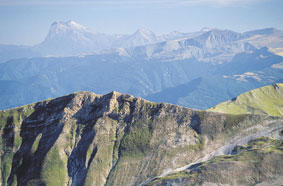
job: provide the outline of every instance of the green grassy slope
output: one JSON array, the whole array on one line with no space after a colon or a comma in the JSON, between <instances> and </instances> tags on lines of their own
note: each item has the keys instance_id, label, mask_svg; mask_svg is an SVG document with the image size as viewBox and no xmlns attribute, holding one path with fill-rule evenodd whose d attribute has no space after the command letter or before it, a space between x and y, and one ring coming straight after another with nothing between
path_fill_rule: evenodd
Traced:
<instances>
[{"instance_id":1,"label":"green grassy slope","mask_svg":"<svg viewBox=\"0 0 283 186\"><path fill-rule=\"evenodd\" d=\"M271 85L252 90L242 94L234 99L221 103L207 110L211 111L224 113L235 114L253 113L256 114L265 114L275 116L283 116L283 84L281 83Z\"/></svg>"}]
</instances>

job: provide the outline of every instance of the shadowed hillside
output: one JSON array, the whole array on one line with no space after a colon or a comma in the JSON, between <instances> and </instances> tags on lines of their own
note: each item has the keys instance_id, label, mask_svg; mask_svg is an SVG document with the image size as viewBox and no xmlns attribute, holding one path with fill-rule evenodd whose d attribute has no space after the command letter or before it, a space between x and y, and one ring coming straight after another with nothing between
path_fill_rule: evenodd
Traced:
<instances>
[{"instance_id":1,"label":"shadowed hillside","mask_svg":"<svg viewBox=\"0 0 283 186\"><path fill-rule=\"evenodd\" d=\"M275 181L283 176L281 168L276 169L273 165L282 161L282 138L283 122L282 118L263 115L252 115L248 114L236 115L200 111L163 103L154 103L125 94L114 92L104 95L98 95L88 92L80 92L70 95L0 112L1 141L1 174L0 178L2 185L77 185L140 185L166 183L165 185L189 185L193 183L205 184L202 176L181 178L187 171L200 169L199 175L206 175L215 174L219 179L210 178L209 182L217 184L222 183L233 185L245 185L268 181ZM262 166L257 167L254 163L254 159L250 159L249 154L242 156L246 149L253 148L248 146L238 147L240 145L248 145L260 137L266 138L263 145L264 149L261 149L261 143L254 145L261 150L255 158ZM235 173L231 170L236 170L240 176L246 176L241 170L250 169L247 179L230 179L219 177L221 168L228 170L227 177ZM228 163L235 158L239 158L239 162ZM241 161L250 162L243 166ZM224 158L224 164L217 163ZM263 169L267 162L269 166ZM175 175L172 180L171 174ZM234 157L235 153L240 155ZM162 180L171 180L166 182ZM269 152L268 156L265 152Z\"/></svg>"}]
</instances>

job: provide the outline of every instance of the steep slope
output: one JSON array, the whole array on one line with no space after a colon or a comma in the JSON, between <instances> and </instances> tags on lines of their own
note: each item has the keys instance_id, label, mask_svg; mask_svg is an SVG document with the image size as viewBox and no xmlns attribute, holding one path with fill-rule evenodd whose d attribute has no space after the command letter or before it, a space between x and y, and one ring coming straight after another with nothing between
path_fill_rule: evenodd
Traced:
<instances>
[{"instance_id":1,"label":"steep slope","mask_svg":"<svg viewBox=\"0 0 283 186\"><path fill-rule=\"evenodd\" d=\"M244 38L242 39L248 42L254 46L258 48L264 47L268 47L270 51L271 51L276 54L279 55L283 56L283 32L274 28L266 28L264 29L256 30L243 33L242 37Z\"/></svg>"},{"instance_id":2,"label":"steep slope","mask_svg":"<svg viewBox=\"0 0 283 186\"><path fill-rule=\"evenodd\" d=\"M62 56L79 55L101 50L106 48L110 48L113 40L112 36L104 34L91 32L86 28L73 21L69 21L65 22L59 21L61 22L54 22L51 26L48 34L43 42L34 48L39 51L44 55L53 56Z\"/></svg>"},{"instance_id":3,"label":"steep slope","mask_svg":"<svg viewBox=\"0 0 283 186\"><path fill-rule=\"evenodd\" d=\"M231 155L226 155L217 157L205 162L197 164L186 170L170 174L164 177L157 178L146 185L163 185L161 186L170 185L178 185L180 186L189 185L250 185L265 186L282 184L283 180L282 172L283 168L282 160L283 156L283 141L263 137L255 140L251 140L248 145L238 146L234 149Z\"/></svg>"},{"instance_id":4,"label":"steep slope","mask_svg":"<svg viewBox=\"0 0 283 186\"><path fill-rule=\"evenodd\" d=\"M150 30L143 28L138 30L134 33L129 35L125 34L111 34L92 32L83 26L73 21L56 21L51 25L47 36L40 44L33 46L14 46L0 45L0 63L13 59L28 57L56 56L59 57L65 56L84 55L91 53L101 53L102 51L113 54L117 52L115 49L122 47L126 56L138 57L143 59L166 60L179 60L191 58L195 58L200 61L218 64L230 61L237 54L243 52L250 52L258 48L266 47L275 54L282 56L283 50L283 32L273 28L268 28L241 33L239 33L229 30L225 30L210 28L204 28L200 31L189 33L183 33L176 31L158 36Z\"/></svg>"},{"instance_id":5,"label":"steep slope","mask_svg":"<svg viewBox=\"0 0 283 186\"><path fill-rule=\"evenodd\" d=\"M212 74L201 75L197 78L173 87L164 88L162 91L145 96L145 98L151 101L164 102L181 105L187 107L201 109L205 110L220 103L233 98L247 91L274 83L283 83L282 57L281 56L277 56L267 51L265 47L250 53L243 53L236 55L230 63L214 66L214 71L212 66L211 68Z\"/></svg>"},{"instance_id":6,"label":"steep slope","mask_svg":"<svg viewBox=\"0 0 283 186\"><path fill-rule=\"evenodd\" d=\"M102 50L114 48L126 48L147 45L159 42L160 40L153 32L144 28L138 30L134 33L130 35L107 34L99 33L92 32L83 26L73 21L69 21L65 22L60 21L58 22L54 22L51 26L48 34L43 42L36 46L35 45L35 50L39 51L42 55L46 56L61 56L80 55L84 55L90 53L98 52Z\"/></svg>"},{"instance_id":7,"label":"steep slope","mask_svg":"<svg viewBox=\"0 0 283 186\"><path fill-rule=\"evenodd\" d=\"M46 39L46 49L28 47L0 46L0 55L3 59L26 57L26 59L18 59L9 61L0 65L0 109L5 109L27 104L53 97L61 96L83 90L104 94L113 90L143 97L152 101L166 102L199 109L207 109L219 103L232 98L246 91L273 83L282 83L283 77L282 64L283 58L272 53L273 49L265 47L258 49L251 45L248 39L256 36L265 37L277 37L283 32L273 29L265 29L242 34L227 30L211 29L205 28L198 32L185 34L177 32L169 34L167 40L159 37L144 28L131 35L103 35L91 32L84 27L72 21L67 22L54 22ZM101 51L95 47L109 48L117 40L123 40L130 45L145 45L136 47L124 48L114 48ZM37 57L33 56L66 55L82 54L97 51L95 54L89 55L66 57ZM198 86L191 86L196 79L202 79ZM278 38L271 41L272 42L283 42ZM151 44L164 39L164 42ZM170 41L171 36L176 39Z\"/></svg>"},{"instance_id":8,"label":"steep slope","mask_svg":"<svg viewBox=\"0 0 283 186\"><path fill-rule=\"evenodd\" d=\"M194 59L189 59L177 61L169 61L134 59L124 55L125 50L118 50L116 54L107 54L91 55L82 57L48 58L38 58L13 60L0 65L0 109L5 109L27 104L53 97L62 96L74 92L84 90L104 94L113 90L139 96L155 102L166 102L199 109L207 109L247 91L274 83L283 83L282 57L273 54L264 49L260 49L250 53L242 53L235 56L231 62L221 65L214 65L206 63L202 63ZM198 85L194 83L194 79L202 79Z\"/></svg>"},{"instance_id":9,"label":"steep slope","mask_svg":"<svg viewBox=\"0 0 283 186\"><path fill-rule=\"evenodd\" d=\"M49 98L61 96L82 90L95 92L100 94L104 94L113 90L130 94L142 97L149 94L159 92L164 88L173 87L179 84L185 83L204 74L208 74L213 67L193 60L188 60L177 62L158 62L160 61L145 62L134 61L130 58L116 55L93 55L95 56L60 58L39 58L16 60L0 65L0 109L5 109L17 106L28 104Z\"/></svg>"},{"instance_id":10,"label":"steep slope","mask_svg":"<svg viewBox=\"0 0 283 186\"><path fill-rule=\"evenodd\" d=\"M225 62L229 62L237 54L243 52L250 52L255 50L255 47L244 40L240 40L241 38L241 34L228 30L224 30L213 29L209 30L206 30L196 33L174 40L167 40L163 42L150 45L135 47L128 50L129 55L136 58L157 59L165 61L170 60L179 60L191 58L195 58L202 62L208 62L216 64L220 64Z\"/></svg>"},{"instance_id":11,"label":"steep slope","mask_svg":"<svg viewBox=\"0 0 283 186\"><path fill-rule=\"evenodd\" d=\"M131 35L126 35L119 38L113 42L112 47L116 48L120 48L120 47L124 48L128 48L138 46L148 45L151 44L156 43L161 40L151 31L147 29L143 28L140 29L139 29L134 33Z\"/></svg>"},{"instance_id":12,"label":"steep slope","mask_svg":"<svg viewBox=\"0 0 283 186\"><path fill-rule=\"evenodd\" d=\"M103 96L88 92L80 92L66 96L0 112L1 141L1 174L0 179L3 185L74 185L136 185L149 183L157 177L165 177L173 172L186 170L192 164L209 160L223 154L228 155L238 145L244 145L254 139L265 136L279 139L283 129L283 118L260 115L233 115L193 110L173 105L152 103L142 99L114 92ZM262 171L261 175L268 176L273 175L272 179L282 176L282 172ZM271 168L276 161L282 161L282 156L276 154L275 158L270 160ZM245 165L256 170L261 170L261 167L252 167L252 161L251 166ZM264 176L260 181L267 181ZM218 181L211 180L211 182L218 183Z\"/></svg>"},{"instance_id":13,"label":"steep slope","mask_svg":"<svg viewBox=\"0 0 283 186\"><path fill-rule=\"evenodd\" d=\"M174 30L176 31L173 31L168 34L164 34L160 36L159 37L161 41L174 40L184 38L189 37L195 33L184 33Z\"/></svg>"},{"instance_id":14,"label":"steep slope","mask_svg":"<svg viewBox=\"0 0 283 186\"><path fill-rule=\"evenodd\" d=\"M236 97L231 100L221 103L209 109L209 111L221 112L223 113L240 114L249 113L262 114L266 114L274 116L283 116L283 85L282 83L278 83L272 85L263 87L249 91L240 95Z\"/></svg>"}]
</instances>

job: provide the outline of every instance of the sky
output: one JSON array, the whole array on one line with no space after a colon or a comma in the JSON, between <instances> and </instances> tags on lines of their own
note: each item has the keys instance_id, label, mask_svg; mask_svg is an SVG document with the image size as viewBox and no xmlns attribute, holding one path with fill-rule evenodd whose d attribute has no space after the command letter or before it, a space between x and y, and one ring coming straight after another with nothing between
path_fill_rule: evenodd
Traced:
<instances>
[{"instance_id":1,"label":"sky","mask_svg":"<svg viewBox=\"0 0 283 186\"><path fill-rule=\"evenodd\" d=\"M129 34L133 33L139 28L147 28L158 34L168 33L175 30L183 32L190 32L197 31L205 27L224 29L228 29L240 32L263 28L272 27L283 30L283 0L0 0L0 44L30 45L34 45L43 41L49 30L51 24L55 21L67 21L72 20L86 27L90 30L95 32Z\"/></svg>"}]
</instances>

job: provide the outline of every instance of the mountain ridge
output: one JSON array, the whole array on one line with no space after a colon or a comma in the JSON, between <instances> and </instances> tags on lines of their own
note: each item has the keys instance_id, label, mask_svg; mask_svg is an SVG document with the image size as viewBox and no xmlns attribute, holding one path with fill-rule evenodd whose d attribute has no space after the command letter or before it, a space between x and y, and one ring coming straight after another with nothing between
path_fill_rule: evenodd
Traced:
<instances>
[{"instance_id":1,"label":"mountain ridge","mask_svg":"<svg viewBox=\"0 0 283 186\"><path fill-rule=\"evenodd\" d=\"M46 49L43 45L42 53L34 47L24 47L0 46L0 58L7 62L0 64L0 108L2 109L30 103L51 97L56 97L82 90L86 90L103 94L113 90L119 91L146 98L155 98L151 101L157 101L158 96L161 97L171 91L171 96L165 96L163 101L194 108L207 109L225 100L230 99L248 90L270 84L282 82L282 56L276 54L281 54L283 33L269 29L262 31L252 31L251 37L243 38L243 34L229 30L213 29L203 29L199 32L187 33L173 32L171 36L163 36L153 35L152 31L140 30L139 35L146 35L128 41L133 35L104 35L100 33L92 33L73 22L57 22L53 25L55 30L56 25L66 29L67 34L64 33L56 38L46 43ZM111 41L118 39L137 45L143 45L126 48L111 48ZM185 89L193 80L198 78L202 79L199 85L193 89ZM95 47L103 47L102 40L106 40L110 49L95 49ZM67 51L76 56L64 57ZM24 58L7 61L9 56L13 58L22 57ZM146 41L153 44L144 45ZM166 37L172 38L166 41ZM264 33L260 35L256 32ZM156 38L159 42L155 43ZM217 84L214 82L222 82Z\"/></svg>"},{"instance_id":2,"label":"mountain ridge","mask_svg":"<svg viewBox=\"0 0 283 186\"><path fill-rule=\"evenodd\" d=\"M156 177L167 183L190 183L184 177L182 171L191 169L191 164L200 163L204 164L215 159L221 159L225 155L230 157L231 152L240 153L246 149L238 147L261 137L271 138L275 141L265 140L263 144L271 144L273 149L269 149L268 153L277 158L269 159L266 163L260 160L261 154L257 153L261 164L271 163L272 165L283 158L281 154L282 140L279 133L283 128L283 121L282 117L246 114L242 115L233 115L195 110L164 103L154 103L122 93L112 92L105 95L99 95L88 92L78 92L63 97L52 99L13 109L0 111L1 143L0 147L3 152L1 159L1 166L2 172L0 179L3 185L9 184L30 185L86 185L90 184L103 185L143 185L158 184ZM274 180L283 176L278 168L276 172L272 166L261 170L261 178L259 182ZM241 174L243 179L228 180L223 178L221 180L209 179L211 183L218 184L222 183L231 184L238 183L253 184L259 180L249 179ZM235 160L234 169L241 169L241 161ZM169 176L173 173L180 173L176 178L180 178L177 182ZM201 178L196 180L190 180L202 185L206 184ZM255 143L256 147L265 151L266 147L257 146L263 143ZM257 174L251 170L250 177L257 178ZM245 168L250 168L256 171L252 164L248 164ZM241 156L241 160L249 161L248 157ZM269 178L270 173L275 177ZM218 175L218 171L213 171Z\"/></svg>"},{"instance_id":3,"label":"mountain ridge","mask_svg":"<svg viewBox=\"0 0 283 186\"><path fill-rule=\"evenodd\" d=\"M148 98L152 101L168 102L194 108L207 109L219 103L232 98L251 89L274 83L282 83L282 57L274 54L263 48L250 53L242 53L235 56L230 63L212 65L214 64L200 62L196 59L189 59L173 61L145 60L128 56L126 51L122 49L116 50L109 53L102 53L98 55L89 55L85 56L60 58L50 57L12 60L12 61L0 64L0 108L2 109L27 104L52 97L56 97L83 90L104 94L113 90L127 93L144 98ZM199 85L192 90L188 86L193 79L201 78L202 80ZM169 96L165 96L166 91L171 88ZM163 100L155 99L159 97L165 98Z\"/></svg>"},{"instance_id":4,"label":"mountain ridge","mask_svg":"<svg viewBox=\"0 0 283 186\"><path fill-rule=\"evenodd\" d=\"M212 111L213 111L225 113L236 114L250 113L265 114L276 116L283 116L283 110L282 108L283 104L282 99L283 101L283 83L278 83L252 90L244 93L236 97L231 100L221 103L207 110Z\"/></svg>"},{"instance_id":5,"label":"mountain ridge","mask_svg":"<svg viewBox=\"0 0 283 186\"><path fill-rule=\"evenodd\" d=\"M61 57L82 55L86 55L108 50L108 54L114 48L123 48L128 51L128 56L142 56L145 54L135 54L130 51L138 51L143 53L143 49L148 51L144 58L148 58L164 60L175 60L186 59L192 57L198 58L200 61L209 62L209 56L212 57L212 62L224 63L232 58L227 56L233 56L237 53L251 51L244 47L248 44L260 48L265 46L275 53L281 55L283 46L282 45L283 32L279 30L272 28L261 29L248 32L240 33L234 32L230 30L212 29L203 29L197 32L185 33L174 31L168 34L156 35L147 29L142 32L138 30L134 33L129 35L125 34L108 34L90 31L85 27L73 21L57 21L51 24L49 32L43 41L37 45L22 47L12 45L8 48L0 44L0 63L11 59L27 57L37 57L48 56ZM212 35L209 39L200 38L201 35ZM213 59L214 55L218 55L219 52L223 52L223 55L217 56ZM138 48L144 45L146 49ZM166 50L161 46L166 45ZM220 32L225 33L221 35Z\"/></svg>"}]
</instances>

